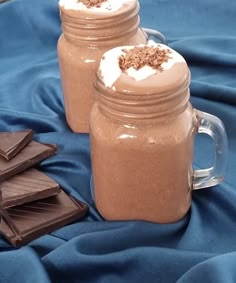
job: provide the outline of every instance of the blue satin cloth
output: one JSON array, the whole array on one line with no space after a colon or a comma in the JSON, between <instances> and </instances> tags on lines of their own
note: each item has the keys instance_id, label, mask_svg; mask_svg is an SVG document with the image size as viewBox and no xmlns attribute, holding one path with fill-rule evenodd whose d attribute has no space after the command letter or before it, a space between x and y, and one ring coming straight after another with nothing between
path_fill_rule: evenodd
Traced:
<instances>
[{"instance_id":1,"label":"blue satin cloth","mask_svg":"<svg viewBox=\"0 0 236 283\"><path fill-rule=\"evenodd\" d=\"M228 0L199 0L141 0L141 26L158 29L165 34L170 46L178 51L186 58L192 73L191 94L191 101L194 107L218 116L225 124L229 141L229 159L228 172L224 183L213 188L193 192L193 201L191 209L184 219L174 224L162 225L144 222L107 222L100 217L92 200L90 184L91 174L89 135L71 133L65 119L56 47L61 31L58 9L58 0L12 0L0 4L0 131L10 131L31 128L36 132L34 138L42 142L59 144L59 154L41 163L38 167L60 183L66 192L87 203L90 208L88 216L82 221L69 225L42 237L19 249L15 249L1 236L0 241L0 283L64 283L116 283L125 282L132 283L173 282L184 283L204 282L209 283L236 282L236 146L236 2ZM194 162L196 167L204 168L210 165L214 157L212 143L209 139L199 137L196 141L195 156Z\"/></svg>"}]
</instances>

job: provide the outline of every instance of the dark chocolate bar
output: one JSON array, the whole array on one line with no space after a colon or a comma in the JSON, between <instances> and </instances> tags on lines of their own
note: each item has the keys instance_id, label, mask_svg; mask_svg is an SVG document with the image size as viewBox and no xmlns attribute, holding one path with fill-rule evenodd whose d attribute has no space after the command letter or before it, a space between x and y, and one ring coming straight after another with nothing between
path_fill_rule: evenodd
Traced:
<instances>
[{"instance_id":1,"label":"dark chocolate bar","mask_svg":"<svg viewBox=\"0 0 236 283\"><path fill-rule=\"evenodd\" d=\"M7 217L3 215L0 228L0 232L4 235L6 239L16 247L20 247L41 236L50 233L59 228L83 217L86 213L88 209L87 205L67 195L65 192L61 191L58 195L54 196L38 201L33 202L4 210L4 213L7 214Z\"/></svg>"},{"instance_id":2,"label":"dark chocolate bar","mask_svg":"<svg viewBox=\"0 0 236 283\"><path fill-rule=\"evenodd\" d=\"M6 161L4 158L0 157L0 182L6 180L6 179L15 175L33 166L43 160L49 157L57 152L57 148L55 145L43 144L33 141L31 141L26 147L21 150L19 154L9 161Z\"/></svg>"},{"instance_id":3,"label":"dark chocolate bar","mask_svg":"<svg viewBox=\"0 0 236 283\"><path fill-rule=\"evenodd\" d=\"M0 186L2 193L2 201L1 206L4 208L8 208L13 206L17 206L22 204L49 197L57 194L61 191L59 185L53 180L45 174L36 169L32 168L27 170L22 173L18 174L3 182Z\"/></svg>"},{"instance_id":4,"label":"dark chocolate bar","mask_svg":"<svg viewBox=\"0 0 236 283\"><path fill-rule=\"evenodd\" d=\"M0 155L6 159L9 160L11 159L21 151L32 139L32 130L24 130L26 131L8 132L0 132Z\"/></svg>"}]
</instances>

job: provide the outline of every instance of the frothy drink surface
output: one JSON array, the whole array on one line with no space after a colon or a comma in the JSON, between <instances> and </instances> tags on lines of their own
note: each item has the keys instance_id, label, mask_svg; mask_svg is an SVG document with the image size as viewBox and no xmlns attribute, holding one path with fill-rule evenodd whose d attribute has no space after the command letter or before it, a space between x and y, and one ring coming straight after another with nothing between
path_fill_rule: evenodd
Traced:
<instances>
[{"instance_id":1,"label":"frothy drink surface","mask_svg":"<svg viewBox=\"0 0 236 283\"><path fill-rule=\"evenodd\" d=\"M124 5L137 2L136 0L60 0L58 4L66 9L77 10L93 12L98 13L107 13L116 11L122 8Z\"/></svg>"},{"instance_id":2,"label":"frothy drink surface","mask_svg":"<svg viewBox=\"0 0 236 283\"><path fill-rule=\"evenodd\" d=\"M188 74L186 62L182 56L174 50L162 44L149 43L151 44L148 46L142 45L135 47L130 46L118 47L106 52L103 56L99 67L100 77L106 87L119 91L124 91L123 87L118 87L117 83L126 83L130 82L129 87L130 91L138 86L149 84L147 91L151 91L148 89L153 89L154 93L158 91L158 88L163 87L163 79L167 78L167 84L172 86L173 81L178 80L183 75L184 80ZM176 71L176 67L183 69L180 73ZM174 76L170 77L170 72L172 72ZM163 89L164 92L167 89Z\"/></svg>"},{"instance_id":3,"label":"frothy drink surface","mask_svg":"<svg viewBox=\"0 0 236 283\"><path fill-rule=\"evenodd\" d=\"M194 130L193 111L191 106L188 102L189 96L188 86L189 82L189 70L183 57L175 51L164 45L151 43L148 47L143 45L137 46L124 46L113 49L105 53L102 58L97 75L98 77L96 86L98 103L94 106L91 116L91 138L95 199L98 210L106 219L115 220L145 220L164 223L177 221L185 215L189 208L191 199L193 144Z\"/></svg>"}]
</instances>

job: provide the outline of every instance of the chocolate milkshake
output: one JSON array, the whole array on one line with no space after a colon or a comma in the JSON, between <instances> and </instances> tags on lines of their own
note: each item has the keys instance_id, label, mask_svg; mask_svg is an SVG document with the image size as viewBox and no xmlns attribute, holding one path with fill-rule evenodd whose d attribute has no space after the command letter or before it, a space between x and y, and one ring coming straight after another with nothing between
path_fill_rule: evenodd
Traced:
<instances>
[{"instance_id":1,"label":"chocolate milkshake","mask_svg":"<svg viewBox=\"0 0 236 283\"><path fill-rule=\"evenodd\" d=\"M187 212L191 204L191 194L192 190L210 187L223 181L227 166L227 156L228 148L225 127L219 118L192 108L189 102L189 94L190 73L186 62L182 56L172 49L164 45L149 42L149 45L129 46L118 47L106 52L103 56L99 66L95 85L96 100L91 113L90 124L91 151L94 187L95 203L101 215L110 220L144 220L162 223L174 222L182 218ZM194 138L195 133L205 133L213 138L215 145L215 162L212 167L202 170L192 170Z\"/></svg>"},{"instance_id":2,"label":"chocolate milkshake","mask_svg":"<svg viewBox=\"0 0 236 283\"><path fill-rule=\"evenodd\" d=\"M89 129L89 116L94 100L93 94L94 92L93 86L96 70L102 55L106 51L116 46L124 45L134 45L147 42L147 36L139 27L140 20L138 15L139 9L139 4L137 0L95 0L60 0L59 4L63 33L58 42L58 53L62 83L65 106L66 118L71 129L75 132L88 133Z\"/></svg>"},{"instance_id":3,"label":"chocolate milkshake","mask_svg":"<svg viewBox=\"0 0 236 283\"><path fill-rule=\"evenodd\" d=\"M196 121L193 110L189 102L189 89L190 75L188 67L183 57L175 51L163 45L154 44L149 46L140 46L136 47L128 46L115 48L104 54L97 73L96 90L97 101L94 106L91 115L90 129L95 200L97 208L106 220L145 220L164 223L177 221L184 216L190 207L191 199L191 191L193 172L192 167L194 136L196 129Z\"/></svg>"}]
</instances>

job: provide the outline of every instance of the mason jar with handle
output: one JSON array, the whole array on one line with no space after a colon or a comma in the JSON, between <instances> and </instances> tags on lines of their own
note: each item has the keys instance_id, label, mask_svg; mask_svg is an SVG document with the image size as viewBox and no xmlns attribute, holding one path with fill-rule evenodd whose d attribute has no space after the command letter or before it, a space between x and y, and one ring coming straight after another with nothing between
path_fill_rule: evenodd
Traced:
<instances>
[{"instance_id":1,"label":"mason jar with handle","mask_svg":"<svg viewBox=\"0 0 236 283\"><path fill-rule=\"evenodd\" d=\"M153 44L145 47L137 47L125 46L112 49L103 55L97 74L95 85L96 102L93 107L90 119L90 128L91 150L95 203L98 210L105 219L112 220L143 220L161 223L168 223L177 221L184 217L190 207L193 190L205 188L216 185L223 181L226 170L228 149L226 132L222 120L212 115L193 108L189 101L190 93L189 89L190 79L190 72L185 60L181 55L172 49L162 44ZM199 170L193 170L194 137L199 133L204 133L211 136L215 143L215 161L211 168Z\"/></svg>"},{"instance_id":2,"label":"mason jar with handle","mask_svg":"<svg viewBox=\"0 0 236 283\"><path fill-rule=\"evenodd\" d=\"M145 44L150 34L157 41L165 42L165 38L160 32L149 29L142 30L139 26L140 22L139 13L139 2L136 0L108 0L98 6L89 3L89 8L82 2L91 3L89 1L67 0L59 0L59 6L63 32L58 41L58 54L65 108L66 118L69 126L74 132L85 133L89 133L89 116L94 100L94 92L93 85L95 78L95 73L102 55L106 51L116 46L127 45Z\"/></svg>"}]
</instances>

